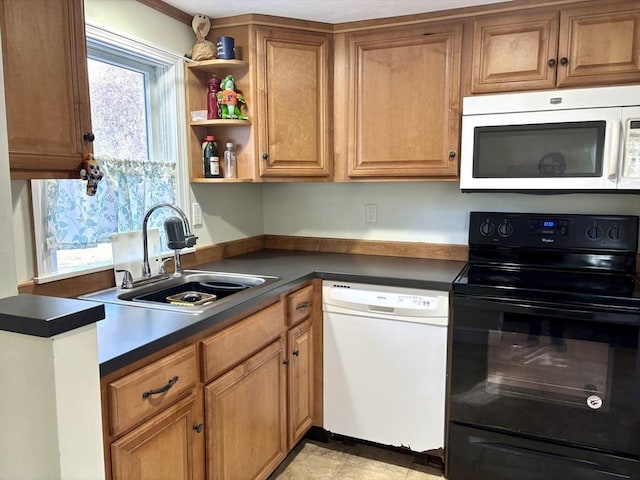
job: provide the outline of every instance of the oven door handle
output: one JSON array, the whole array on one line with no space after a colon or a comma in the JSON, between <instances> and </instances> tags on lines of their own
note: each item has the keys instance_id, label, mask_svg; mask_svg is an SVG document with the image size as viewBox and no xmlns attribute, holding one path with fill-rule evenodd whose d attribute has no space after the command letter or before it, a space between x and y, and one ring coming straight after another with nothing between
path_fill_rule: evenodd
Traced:
<instances>
[{"instance_id":1,"label":"oven door handle","mask_svg":"<svg viewBox=\"0 0 640 480\"><path fill-rule=\"evenodd\" d=\"M619 479L631 479L629 475L610 471L600 464L596 462L584 459L579 459L566 456L561 454L550 452L544 452L524 447L493 442L485 440L479 437L470 437L468 442L475 446L504 453L533 457L538 457L545 460L552 457L559 462L578 467L584 470L595 471L608 477Z\"/></svg>"},{"instance_id":2,"label":"oven door handle","mask_svg":"<svg viewBox=\"0 0 640 480\"><path fill-rule=\"evenodd\" d=\"M572 306L563 306L556 303L550 303L527 301L493 297L491 298L469 295L453 295L453 314L455 322L455 305L498 311L531 315L590 321L629 325L640 325L640 316L637 311L623 310L619 308L602 306L591 309L585 308L579 309Z\"/></svg>"}]
</instances>

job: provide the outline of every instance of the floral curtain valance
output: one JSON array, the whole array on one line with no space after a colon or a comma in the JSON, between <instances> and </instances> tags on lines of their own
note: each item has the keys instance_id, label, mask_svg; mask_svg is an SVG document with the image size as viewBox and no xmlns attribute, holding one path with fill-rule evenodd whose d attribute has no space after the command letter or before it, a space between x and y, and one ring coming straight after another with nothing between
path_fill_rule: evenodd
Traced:
<instances>
[{"instance_id":1,"label":"floral curtain valance","mask_svg":"<svg viewBox=\"0 0 640 480\"><path fill-rule=\"evenodd\" d=\"M46 241L48 249L55 250L93 247L100 243L110 242L111 234L137 230L141 229L144 216L150 207L159 203L175 203L176 179L176 162L161 162L146 160L123 160L103 157L98 160L104 176L98 187L98 193L92 197L85 194L86 182L79 180L46 180ZM161 226L165 218L171 215L171 211L165 212L160 210L150 218L149 226Z\"/></svg>"}]
</instances>

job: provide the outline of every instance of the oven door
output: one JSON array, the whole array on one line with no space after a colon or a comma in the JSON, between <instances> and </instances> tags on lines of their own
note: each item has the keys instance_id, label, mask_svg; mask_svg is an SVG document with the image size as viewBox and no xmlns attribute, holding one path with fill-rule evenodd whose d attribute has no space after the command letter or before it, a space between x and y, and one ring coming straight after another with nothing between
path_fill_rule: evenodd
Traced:
<instances>
[{"instance_id":1,"label":"oven door","mask_svg":"<svg viewBox=\"0 0 640 480\"><path fill-rule=\"evenodd\" d=\"M452 314L453 329L451 359L450 420L457 423L586 447L595 447L609 452L630 454L640 458L640 376L638 353L640 313L614 313L606 310L566 308L560 305L539 305L507 300L489 300L463 295L454 295Z\"/></svg>"}]
</instances>

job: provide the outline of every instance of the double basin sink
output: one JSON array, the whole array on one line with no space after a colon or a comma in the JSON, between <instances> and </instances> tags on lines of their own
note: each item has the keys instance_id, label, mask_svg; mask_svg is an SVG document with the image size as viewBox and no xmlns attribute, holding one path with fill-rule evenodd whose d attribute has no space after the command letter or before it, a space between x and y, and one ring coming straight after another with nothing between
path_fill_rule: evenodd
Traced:
<instances>
[{"instance_id":1,"label":"double basin sink","mask_svg":"<svg viewBox=\"0 0 640 480\"><path fill-rule=\"evenodd\" d=\"M278 277L245 274L239 273L213 272L193 270L186 270L181 274L162 277L156 281L152 280L130 289L126 289L117 287L81 296L80 298L100 302L142 307L197 314L215 306L219 306L233 299L255 293L256 289L261 289L278 280Z\"/></svg>"}]
</instances>

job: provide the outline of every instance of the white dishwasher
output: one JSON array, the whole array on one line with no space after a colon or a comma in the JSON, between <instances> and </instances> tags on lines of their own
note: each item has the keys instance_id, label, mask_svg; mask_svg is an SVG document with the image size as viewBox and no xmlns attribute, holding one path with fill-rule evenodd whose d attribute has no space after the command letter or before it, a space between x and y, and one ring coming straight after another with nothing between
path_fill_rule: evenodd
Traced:
<instances>
[{"instance_id":1,"label":"white dishwasher","mask_svg":"<svg viewBox=\"0 0 640 480\"><path fill-rule=\"evenodd\" d=\"M421 452L444 447L448 304L448 292L330 281L324 281L323 286L324 428L332 433L392 446L405 447L417 452Z\"/></svg>"}]
</instances>

